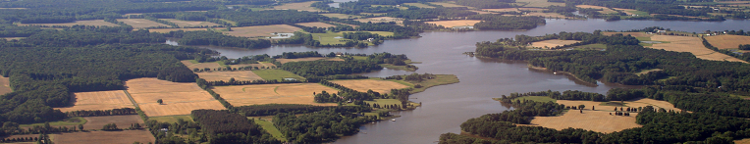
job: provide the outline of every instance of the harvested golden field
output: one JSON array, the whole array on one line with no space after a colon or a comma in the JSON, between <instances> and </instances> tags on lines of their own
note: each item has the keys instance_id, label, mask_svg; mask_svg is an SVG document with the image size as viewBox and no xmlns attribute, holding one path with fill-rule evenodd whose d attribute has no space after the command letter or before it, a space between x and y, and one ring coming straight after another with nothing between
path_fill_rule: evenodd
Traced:
<instances>
[{"instance_id":1,"label":"harvested golden field","mask_svg":"<svg viewBox=\"0 0 750 144\"><path fill-rule=\"evenodd\" d=\"M575 6L579 8L592 9L602 9L602 11L598 11L603 14L613 13L617 13L617 12L613 10L606 7L599 6L587 5L577 5Z\"/></svg>"},{"instance_id":2,"label":"harvested golden field","mask_svg":"<svg viewBox=\"0 0 750 144\"><path fill-rule=\"evenodd\" d=\"M53 23L35 24L17 24L20 26L36 25L51 26L68 26L79 25L98 26L109 26L114 27L119 26L119 25L107 22L106 22L103 20L79 20L74 22L68 23Z\"/></svg>"},{"instance_id":3,"label":"harvested golden field","mask_svg":"<svg viewBox=\"0 0 750 144\"><path fill-rule=\"evenodd\" d=\"M4 77L0 76L0 95L1 95L12 92L12 90L9 85L9 79L8 77Z\"/></svg>"},{"instance_id":4,"label":"harvested golden field","mask_svg":"<svg viewBox=\"0 0 750 144\"><path fill-rule=\"evenodd\" d=\"M224 81L228 81L232 78L233 78L237 81L245 81L262 80L262 78L251 71L214 71L210 72L203 72L195 73L199 75L199 77L204 79L207 81L218 81L222 80Z\"/></svg>"},{"instance_id":5,"label":"harvested golden field","mask_svg":"<svg viewBox=\"0 0 750 144\"><path fill-rule=\"evenodd\" d=\"M253 85L231 86L220 86L214 87L214 91L222 96L228 102L235 106L255 105L262 104L300 104L323 105L336 105L334 104L325 104L315 103L313 93L319 93L323 91L330 93L337 93L338 90L315 83L298 83L296 84L269 84Z\"/></svg>"},{"instance_id":6,"label":"harvested golden field","mask_svg":"<svg viewBox=\"0 0 750 144\"><path fill-rule=\"evenodd\" d=\"M181 27L186 27L203 26L210 26L208 27L214 26L218 26L220 25L215 23L204 21L186 21L174 19L162 19L176 24Z\"/></svg>"},{"instance_id":7,"label":"harvested golden field","mask_svg":"<svg viewBox=\"0 0 750 144\"><path fill-rule=\"evenodd\" d=\"M102 143L111 144L131 144L135 142L146 143L152 142L151 143L155 142L155 138L153 136L149 131L145 130L126 130L122 131L93 131L81 132L67 133L51 134L52 141L57 144L104 144Z\"/></svg>"},{"instance_id":8,"label":"harvested golden field","mask_svg":"<svg viewBox=\"0 0 750 144\"><path fill-rule=\"evenodd\" d=\"M680 109L676 108L671 104L665 101L661 101L645 98L641 98L643 99L638 99L634 100L624 101L624 108L625 107L631 107L636 108L641 107L652 106L656 108L663 108L669 110L681 111ZM586 105L585 110L591 110L593 105L596 111L601 111L614 112L614 108L617 107L619 108L623 106L621 106L599 105L603 102L585 101L581 101L561 100L557 100L557 103L566 105L567 106L571 106Z\"/></svg>"},{"instance_id":9,"label":"harvested golden field","mask_svg":"<svg viewBox=\"0 0 750 144\"><path fill-rule=\"evenodd\" d=\"M373 18L357 19L357 21L365 23L369 22L376 23L385 23L394 22L399 25L403 25L403 20L405 20L401 18L387 17L375 17Z\"/></svg>"},{"instance_id":10,"label":"harvested golden field","mask_svg":"<svg viewBox=\"0 0 750 144\"><path fill-rule=\"evenodd\" d=\"M226 109L221 103L216 100L209 100L207 101L186 102L184 103L176 103L160 104L156 103L140 104L139 107L143 110L146 115L155 117L160 116L183 115L189 115L194 110L204 109L215 110L224 110Z\"/></svg>"},{"instance_id":11,"label":"harvested golden field","mask_svg":"<svg viewBox=\"0 0 750 144\"><path fill-rule=\"evenodd\" d=\"M303 25L301 26L311 27L315 26L316 27L335 27L335 25L333 25L321 22L309 22L305 23L297 23L297 25Z\"/></svg>"},{"instance_id":12,"label":"harvested golden field","mask_svg":"<svg viewBox=\"0 0 750 144\"><path fill-rule=\"evenodd\" d=\"M447 28L449 28L459 26L475 26L473 25L482 21L480 20L451 20L447 21L436 21L426 22L432 24L441 25Z\"/></svg>"},{"instance_id":13,"label":"harvested golden field","mask_svg":"<svg viewBox=\"0 0 750 144\"><path fill-rule=\"evenodd\" d=\"M150 20L144 19L117 19L117 21L122 22L133 27L135 29L142 29L150 27L157 27L161 26L166 27L171 27L171 26L164 24L158 23Z\"/></svg>"},{"instance_id":14,"label":"harvested golden field","mask_svg":"<svg viewBox=\"0 0 750 144\"><path fill-rule=\"evenodd\" d=\"M20 40L25 38L27 37L1 37L4 39L9 41L14 40Z\"/></svg>"},{"instance_id":15,"label":"harvested golden field","mask_svg":"<svg viewBox=\"0 0 750 144\"><path fill-rule=\"evenodd\" d=\"M265 37L268 36L272 36L272 33L278 32L279 33L293 33L293 32L301 30L301 28L296 27L284 24L279 24L281 25L271 25L257 26L237 27L233 27L232 30L234 31L225 31L224 34L233 36L248 37L257 37L261 36Z\"/></svg>"},{"instance_id":16,"label":"harvested golden field","mask_svg":"<svg viewBox=\"0 0 750 144\"><path fill-rule=\"evenodd\" d=\"M117 116L104 116L88 117L84 117L87 121L84 125L84 129L89 130L97 130L102 129L104 125L112 123L115 123L118 127L119 128L127 128L132 124L138 123L139 124L145 127L144 121L142 119L139 115L119 115Z\"/></svg>"},{"instance_id":17,"label":"harvested golden field","mask_svg":"<svg viewBox=\"0 0 750 144\"><path fill-rule=\"evenodd\" d=\"M634 37L649 37L653 36L644 32L602 32L603 35L611 36L612 35L620 33L621 34L626 35L630 35Z\"/></svg>"},{"instance_id":18,"label":"harvested golden field","mask_svg":"<svg viewBox=\"0 0 750 144\"><path fill-rule=\"evenodd\" d=\"M149 29L149 32L164 33L168 33L172 31L180 31L178 30L187 31L206 31L209 29L205 28L166 28L162 29Z\"/></svg>"},{"instance_id":19,"label":"harvested golden field","mask_svg":"<svg viewBox=\"0 0 750 144\"><path fill-rule=\"evenodd\" d=\"M138 103L140 108L149 116L185 115L190 114L191 110L204 109L213 109L220 110L225 108L207 92L198 87L196 83L180 83L161 80L154 78L140 78L136 79L132 79L125 82L131 97ZM163 99L163 104L156 103L158 99Z\"/></svg>"},{"instance_id":20,"label":"harvested golden field","mask_svg":"<svg viewBox=\"0 0 750 144\"><path fill-rule=\"evenodd\" d=\"M181 61L181 63L186 66L190 69L193 70L191 69L197 68L201 69L206 68L216 68L221 67L218 63L214 62L204 63L192 63L196 61L190 60L185 60Z\"/></svg>"},{"instance_id":21,"label":"harvested golden field","mask_svg":"<svg viewBox=\"0 0 750 144\"><path fill-rule=\"evenodd\" d=\"M64 112L83 110L108 110L124 108L135 108L130 100L123 90L113 90L111 91L82 92L73 93L70 100L72 107L56 108Z\"/></svg>"},{"instance_id":22,"label":"harvested golden field","mask_svg":"<svg viewBox=\"0 0 750 144\"><path fill-rule=\"evenodd\" d=\"M750 138L746 138L744 139L738 140L734 140L734 143L737 144L750 144Z\"/></svg>"},{"instance_id":23,"label":"harvested golden field","mask_svg":"<svg viewBox=\"0 0 750 144\"><path fill-rule=\"evenodd\" d=\"M710 36L704 37L710 44L720 49L737 49L739 45L743 44L750 44L750 36L734 35L718 35L716 36Z\"/></svg>"},{"instance_id":24,"label":"harvested golden field","mask_svg":"<svg viewBox=\"0 0 750 144\"><path fill-rule=\"evenodd\" d=\"M331 82L362 92L366 92L371 89L372 90L376 92L378 92L382 94L390 93L391 88L392 89L397 89L408 88L409 86L401 84L396 82L383 80L366 79L362 80L341 80L331 81Z\"/></svg>"},{"instance_id":25,"label":"harvested golden field","mask_svg":"<svg viewBox=\"0 0 750 144\"><path fill-rule=\"evenodd\" d=\"M546 40L532 43L532 47L539 48L553 48L557 46L561 46L565 45L572 44L580 42L581 41L573 40L560 40L555 39L551 40Z\"/></svg>"},{"instance_id":26,"label":"harvested golden field","mask_svg":"<svg viewBox=\"0 0 750 144\"><path fill-rule=\"evenodd\" d=\"M577 110L570 110L561 116L542 117L538 116L533 119L529 125L523 125L526 126L541 126L555 129L560 130L572 127L573 128L578 128L600 132L604 133L608 133L620 131L625 129L632 128L641 127L641 125L637 124L635 119L638 113L633 113L629 116L621 116L611 115L606 111L594 111L586 110L581 113Z\"/></svg>"},{"instance_id":27,"label":"harvested golden field","mask_svg":"<svg viewBox=\"0 0 750 144\"><path fill-rule=\"evenodd\" d=\"M720 53L716 52L705 47L703 45L700 38L696 37L679 36L659 35L655 35L650 38L654 41L666 41L671 43L665 43L654 44L648 48L661 49L669 51L682 52L690 52L698 58L707 60L722 61L742 62L747 63L739 59Z\"/></svg>"},{"instance_id":28,"label":"harvested golden field","mask_svg":"<svg viewBox=\"0 0 750 144\"><path fill-rule=\"evenodd\" d=\"M291 3L287 3L280 6L276 6L272 9L279 10L296 10L300 11L317 12L327 12L323 10L319 10L315 8L311 7L311 3L312 4L320 1L307 1L309 2Z\"/></svg>"}]
</instances>

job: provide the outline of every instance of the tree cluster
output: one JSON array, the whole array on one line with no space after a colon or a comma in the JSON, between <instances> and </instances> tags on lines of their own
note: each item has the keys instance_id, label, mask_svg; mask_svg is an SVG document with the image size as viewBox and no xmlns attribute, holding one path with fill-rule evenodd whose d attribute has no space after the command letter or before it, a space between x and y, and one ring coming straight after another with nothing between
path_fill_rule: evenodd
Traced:
<instances>
[{"instance_id":1,"label":"tree cluster","mask_svg":"<svg viewBox=\"0 0 750 144\"><path fill-rule=\"evenodd\" d=\"M255 40L242 37L231 36L222 34L222 33L210 31L179 31L173 31L168 34L166 34L176 38L180 38L177 42L184 45L209 45L227 47L237 47L251 49L267 48L271 46L271 41L264 39L257 39Z\"/></svg>"},{"instance_id":2,"label":"tree cluster","mask_svg":"<svg viewBox=\"0 0 750 144\"><path fill-rule=\"evenodd\" d=\"M122 109L102 110L82 110L66 112L64 113L69 117L83 117L100 116L104 116L123 115L136 115L137 113L135 109L129 108L120 108Z\"/></svg>"}]
</instances>

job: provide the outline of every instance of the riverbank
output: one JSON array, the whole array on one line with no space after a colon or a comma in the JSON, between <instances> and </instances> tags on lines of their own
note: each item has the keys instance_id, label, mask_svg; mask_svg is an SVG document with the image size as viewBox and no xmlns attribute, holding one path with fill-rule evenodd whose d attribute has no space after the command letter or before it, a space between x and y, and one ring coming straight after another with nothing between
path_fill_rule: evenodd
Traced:
<instances>
[{"instance_id":1,"label":"riverbank","mask_svg":"<svg viewBox=\"0 0 750 144\"><path fill-rule=\"evenodd\" d=\"M539 67L528 64L528 68L531 70L543 71L548 72L553 72L553 74L559 74L557 73L563 74L569 76L573 78L575 82L581 83L588 86L598 86L598 84L596 83L589 82L582 79L571 73L563 71L549 71L547 68L543 67Z\"/></svg>"}]
</instances>

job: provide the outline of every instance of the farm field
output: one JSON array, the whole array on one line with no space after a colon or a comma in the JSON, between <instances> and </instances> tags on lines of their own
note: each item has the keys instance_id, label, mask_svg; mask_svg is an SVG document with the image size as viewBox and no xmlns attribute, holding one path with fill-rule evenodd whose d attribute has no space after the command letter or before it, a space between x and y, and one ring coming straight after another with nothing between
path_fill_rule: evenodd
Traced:
<instances>
[{"instance_id":1,"label":"farm field","mask_svg":"<svg viewBox=\"0 0 750 144\"><path fill-rule=\"evenodd\" d=\"M577 110L570 110L561 116L543 117L538 116L533 119L530 124L522 126L541 126L555 129L560 130L572 127L573 128L581 128L586 130L590 130L605 133L609 133L619 131L626 129L631 128L641 127L641 125L637 124L635 119L638 113L633 113L629 116L623 116L609 115L610 112L604 111L596 111L584 110L582 114Z\"/></svg>"},{"instance_id":2,"label":"farm field","mask_svg":"<svg viewBox=\"0 0 750 144\"><path fill-rule=\"evenodd\" d=\"M275 80L273 79L280 81L285 78L294 78L298 80L303 81L305 80L305 78L288 71L281 70L275 69L263 69L259 70L253 70L253 72L265 80Z\"/></svg>"},{"instance_id":3,"label":"farm field","mask_svg":"<svg viewBox=\"0 0 750 144\"><path fill-rule=\"evenodd\" d=\"M0 76L0 95L1 95L12 92L12 90L9 85L10 81L9 83L9 79L8 77L4 77Z\"/></svg>"},{"instance_id":4,"label":"farm field","mask_svg":"<svg viewBox=\"0 0 750 144\"><path fill-rule=\"evenodd\" d=\"M466 7L470 9L473 9L473 7L464 6L450 3L440 2L428 2L431 4L444 6L442 7Z\"/></svg>"},{"instance_id":5,"label":"farm field","mask_svg":"<svg viewBox=\"0 0 750 144\"><path fill-rule=\"evenodd\" d=\"M212 69L221 67L221 65L216 62L198 63L197 61L193 60L185 60L181 61L181 63L186 66L190 69L193 70L191 69L197 68L201 69L206 68L210 68Z\"/></svg>"},{"instance_id":6,"label":"farm field","mask_svg":"<svg viewBox=\"0 0 750 144\"><path fill-rule=\"evenodd\" d=\"M106 22L103 20L79 20L74 22L68 23L51 23L37 24L31 23L33 24L17 24L20 26L36 25L51 26L68 26L79 25L98 26L109 26L114 27L119 26L119 25L112 23Z\"/></svg>"},{"instance_id":7,"label":"farm field","mask_svg":"<svg viewBox=\"0 0 750 144\"><path fill-rule=\"evenodd\" d=\"M587 5L577 5L575 6L579 8L594 9L601 9L603 10L598 12L604 14L613 13L617 13L617 12L613 10L606 7L599 6Z\"/></svg>"},{"instance_id":8,"label":"farm field","mask_svg":"<svg viewBox=\"0 0 750 144\"><path fill-rule=\"evenodd\" d=\"M371 89L376 92L383 94L391 93L390 92L391 89L398 89L407 88L411 87L400 83L384 80L367 79L363 79L365 80L335 80L330 82L332 82L355 90L361 92L366 92Z\"/></svg>"},{"instance_id":9,"label":"farm field","mask_svg":"<svg viewBox=\"0 0 750 144\"><path fill-rule=\"evenodd\" d=\"M549 1L543 0L519 0L515 2L518 3L524 3L527 5L521 5L524 7L540 7L540 8L552 6L565 6L565 3L547 2Z\"/></svg>"},{"instance_id":10,"label":"farm field","mask_svg":"<svg viewBox=\"0 0 750 144\"><path fill-rule=\"evenodd\" d=\"M416 6L414 7L425 8L435 8L435 7L427 5L420 3L403 3L403 5Z\"/></svg>"},{"instance_id":11,"label":"farm field","mask_svg":"<svg viewBox=\"0 0 750 144\"><path fill-rule=\"evenodd\" d=\"M232 30L234 31L225 31L224 34L233 36L246 37L257 37L261 36L265 37L268 36L272 36L272 33L278 32L279 33L292 33L296 31L300 31L301 29L296 27L284 24L279 24L281 25L271 25L257 26L237 27L233 27Z\"/></svg>"},{"instance_id":12,"label":"farm field","mask_svg":"<svg viewBox=\"0 0 750 144\"><path fill-rule=\"evenodd\" d=\"M720 53L714 51L704 47L700 39L696 37L678 36L659 35L655 35L650 38L654 41L666 41L671 43L664 43L654 44L648 48L668 50L666 51L685 52L690 52L698 58L707 60L722 61L726 61L739 62L748 63L739 59Z\"/></svg>"},{"instance_id":13,"label":"farm field","mask_svg":"<svg viewBox=\"0 0 750 144\"><path fill-rule=\"evenodd\" d=\"M237 81L245 81L262 80L262 78L251 71L243 70L240 71L219 71L203 72L195 73L199 75L199 77L204 79L207 81L228 81L233 78Z\"/></svg>"},{"instance_id":14,"label":"farm field","mask_svg":"<svg viewBox=\"0 0 750 144\"><path fill-rule=\"evenodd\" d=\"M138 103L140 108L149 116L185 115L190 114L191 110L202 109L210 109L221 110L225 108L207 92L203 90L194 83L180 83L161 80L154 78L140 78L136 79L132 79L125 82L131 97ZM163 99L163 104L156 103L158 99Z\"/></svg>"},{"instance_id":15,"label":"farm field","mask_svg":"<svg viewBox=\"0 0 750 144\"><path fill-rule=\"evenodd\" d=\"M297 23L297 25L300 25L308 27L325 27L323 28L331 27L335 27L335 25L333 25L321 22L309 22L305 23Z\"/></svg>"},{"instance_id":16,"label":"farm field","mask_svg":"<svg viewBox=\"0 0 750 144\"><path fill-rule=\"evenodd\" d=\"M276 6L272 9L277 10L296 10L300 11L317 12L327 12L323 10L319 10L315 8L311 7L311 3L312 4L320 1L307 1L309 2L291 3L284 4L280 6Z\"/></svg>"},{"instance_id":17,"label":"farm field","mask_svg":"<svg viewBox=\"0 0 750 144\"><path fill-rule=\"evenodd\" d=\"M403 25L403 20L405 19L390 17L375 17L373 18L369 18L359 19L355 20L361 22L365 23L369 22L376 23L385 23L394 22L399 25Z\"/></svg>"},{"instance_id":18,"label":"farm field","mask_svg":"<svg viewBox=\"0 0 750 144\"><path fill-rule=\"evenodd\" d=\"M87 123L87 120L81 117L71 117L73 118L68 118L61 120L57 121L49 122L50 126L56 126L54 127L62 126L69 127L74 126L78 126L79 124L83 124ZM30 124L22 124L18 126L23 129L36 126L43 126L46 124L44 123L34 123Z\"/></svg>"},{"instance_id":19,"label":"farm field","mask_svg":"<svg viewBox=\"0 0 750 144\"><path fill-rule=\"evenodd\" d=\"M556 39L552 40L547 40L535 42L533 42L531 46L535 48L547 48L545 49L553 48L557 46L561 46L571 44L580 42L581 41L573 40L559 40Z\"/></svg>"},{"instance_id":20,"label":"farm field","mask_svg":"<svg viewBox=\"0 0 750 144\"><path fill-rule=\"evenodd\" d=\"M750 44L750 36L734 35L718 35L716 36L712 36L704 37L710 44L719 49L737 49L739 45L743 44Z\"/></svg>"},{"instance_id":21,"label":"farm field","mask_svg":"<svg viewBox=\"0 0 750 144\"><path fill-rule=\"evenodd\" d=\"M126 130L122 131L95 131L81 132L67 133L53 134L49 136L52 137L52 141L58 144L101 144L105 143L110 144L131 144L135 142L145 143L154 142L155 138L153 136L149 131L145 130Z\"/></svg>"},{"instance_id":22,"label":"farm field","mask_svg":"<svg viewBox=\"0 0 750 144\"><path fill-rule=\"evenodd\" d=\"M330 18L336 18L343 19L360 18L363 16L351 15L335 13L327 13L325 14L319 14Z\"/></svg>"},{"instance_id":23,"label":"farm field","mask_svg":"<svg viewBox=\"0 0 750 144\"><path fill-rule=\"evenodd\" d=\"M333 106L337 104L330 103L322 104L314 102L314 97L313 92L318 93L325 91L329 93L337 93L338 90L315 83L295 83L293 84L272 84L252 85L230 86L220 86L214 87L214 91L222 96L228 102L235 106L240 106L264 104L303 104L318 105Z\"/></svg>"},{"instance_id":24,"label":"farm field","mask_svg":"<svg viewBox=\"0 0 750 144\"><path fill-rule=\"evenodd\" d=\"M393 36L394 34L394 32L384 31L361 31L364 32L369 32L375 34L377 34L383 36ZM356 32L358 31L341 31L339 32L338 33L338 34L342 34L343 35L342 33L349 32L351 33Z\"/></svg>"},{"instance_id":25,"label":"farm field","mask_svg":"<svg viewBox=\"0 0 750 144\"><path fill-rule=\"evenodd\" d=\"M482 21L480 20L451 20L447 21L436 21L426 22L432 24L441 25L447 28L449 28L459 26L475 26L473 25Z\"/></svg>"},{"instance_id":26,"label":"farm field","mask_svg":"<svg viewBox=\"0 0 750 144\"><path fill-rule=\"evenodd\" d=\"M282 133L275 127L271 121L261 120L257 120L257 118L254 122L259 125L266 131L271 134L272 136L278 140L283 141L288 141Z\"/></svg>"},{"instance_id":27,"label":"farm field","mask_svg":"<svg viewBox=\"0 0 750 144\"><path fill-rule=\"evenodd\" d=\"M181 27L186 27L203 26L210 26L208 27L214 26L218 26L220 25L215 23L204 21L186 21L174 19L162 19L176 24Z\"/></svg>"},{"instance_id":28,"label":"farm field","mask_svg":"<svg viewBox=\"0 0 750 144\"><path fill-rule=\"evenodd\" d=\"M82 92L72 93L70 102L72 106L70 107L58 108L54 108L65 112L83 110L108 110L124 108L135 108L130 100L123 90L113 90L111 91L104 91L86 92Z\"/></svg>"},{"instance_id":29,"label":"farm field","mask_svg":"<svg viewBox=\"0 0 750 144\"><path fill-rule=\"evenodd\" d=\"M168 33L172 31L180 31L178 30L187 31L206 31L209 29L205 28L166 28L162 29L149 29L149 32L164 33Z\"/></svg>"},{"instance_id":30,"label":"farm field","mask_svg":"<svg viewBox=\"0 0 750 144\"><path fill-rule=\"evenodd\" d=\"M144 127L146 127L145 126L144 122L139 115L120 115L116 116L106 116L88 117L84 117L87 121L84 125L84 129L87 130L97 130L102 129L104 125L112 123L115 123L118 127L119 128L127 128L132 124L138 123L139 124Z\"/></svg>"},{"instance_id":31,"label":"farm field","mask_svg":"<svg viewBox=\"0 0 750 144\"><path fill-rule=\"evenodd\" d=\"M164 24L145 19L117 19L117 21L122 22L133 27L135 29L142 29L150 27L157 27L161 26L166 27L171 27L171 26Z\"/></svg>"}]
</instances>

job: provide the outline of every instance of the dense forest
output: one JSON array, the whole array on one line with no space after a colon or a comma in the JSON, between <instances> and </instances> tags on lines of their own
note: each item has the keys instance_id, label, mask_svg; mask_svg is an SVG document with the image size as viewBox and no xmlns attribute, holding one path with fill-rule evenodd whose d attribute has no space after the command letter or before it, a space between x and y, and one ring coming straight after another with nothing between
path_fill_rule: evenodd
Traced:
<instances>
[{"instance_id":1,"label":"dense forest","mask_svg":"<svg viewBox=\"0 0 750 144\"><path fill-rule=\"evenodd\" d=\"M528 29L532 29L537 27L537 26L546 24L546 22L543 18L539 17L514 17L502 16L487 14L477 15L469 16L468 19L481 20L481 22L474 24L474 29L485 30L511 30Z\"/></svg>"},{"instance_id":2,"label":"dense forest","mask_svg":"<svg viewBox=\"0 0 750 144\"><path fill-rule=\"evenodd\" d=\"M352 135L358 133L360 125L377 120L377 116L356 116L360 113L369 111L361 111L357 112L351 111L344 111L325 110L299 116L293 114L278 114L273 117L273 122L290 142L295 143L319 143L330 142L338 138L340 135L345 136Z\"/></svg>"},{"instance_id":3,"label":"dense forest","mask_svg":"<svg viewBox=\"0 0 750 144\"><path fill-rule=\"evenodd\" d=\"M244 37L240 37L225 35L219 32L207 31L191 31L185 32L181 30L179 31L171 31L168 35L175 38L180 38L178 41L179 44L190 45L207 45L227 47L235 47L251 49L267 48L271 46L271 41L264 39L249 39Z\"/></svg>"}]
</instances>

